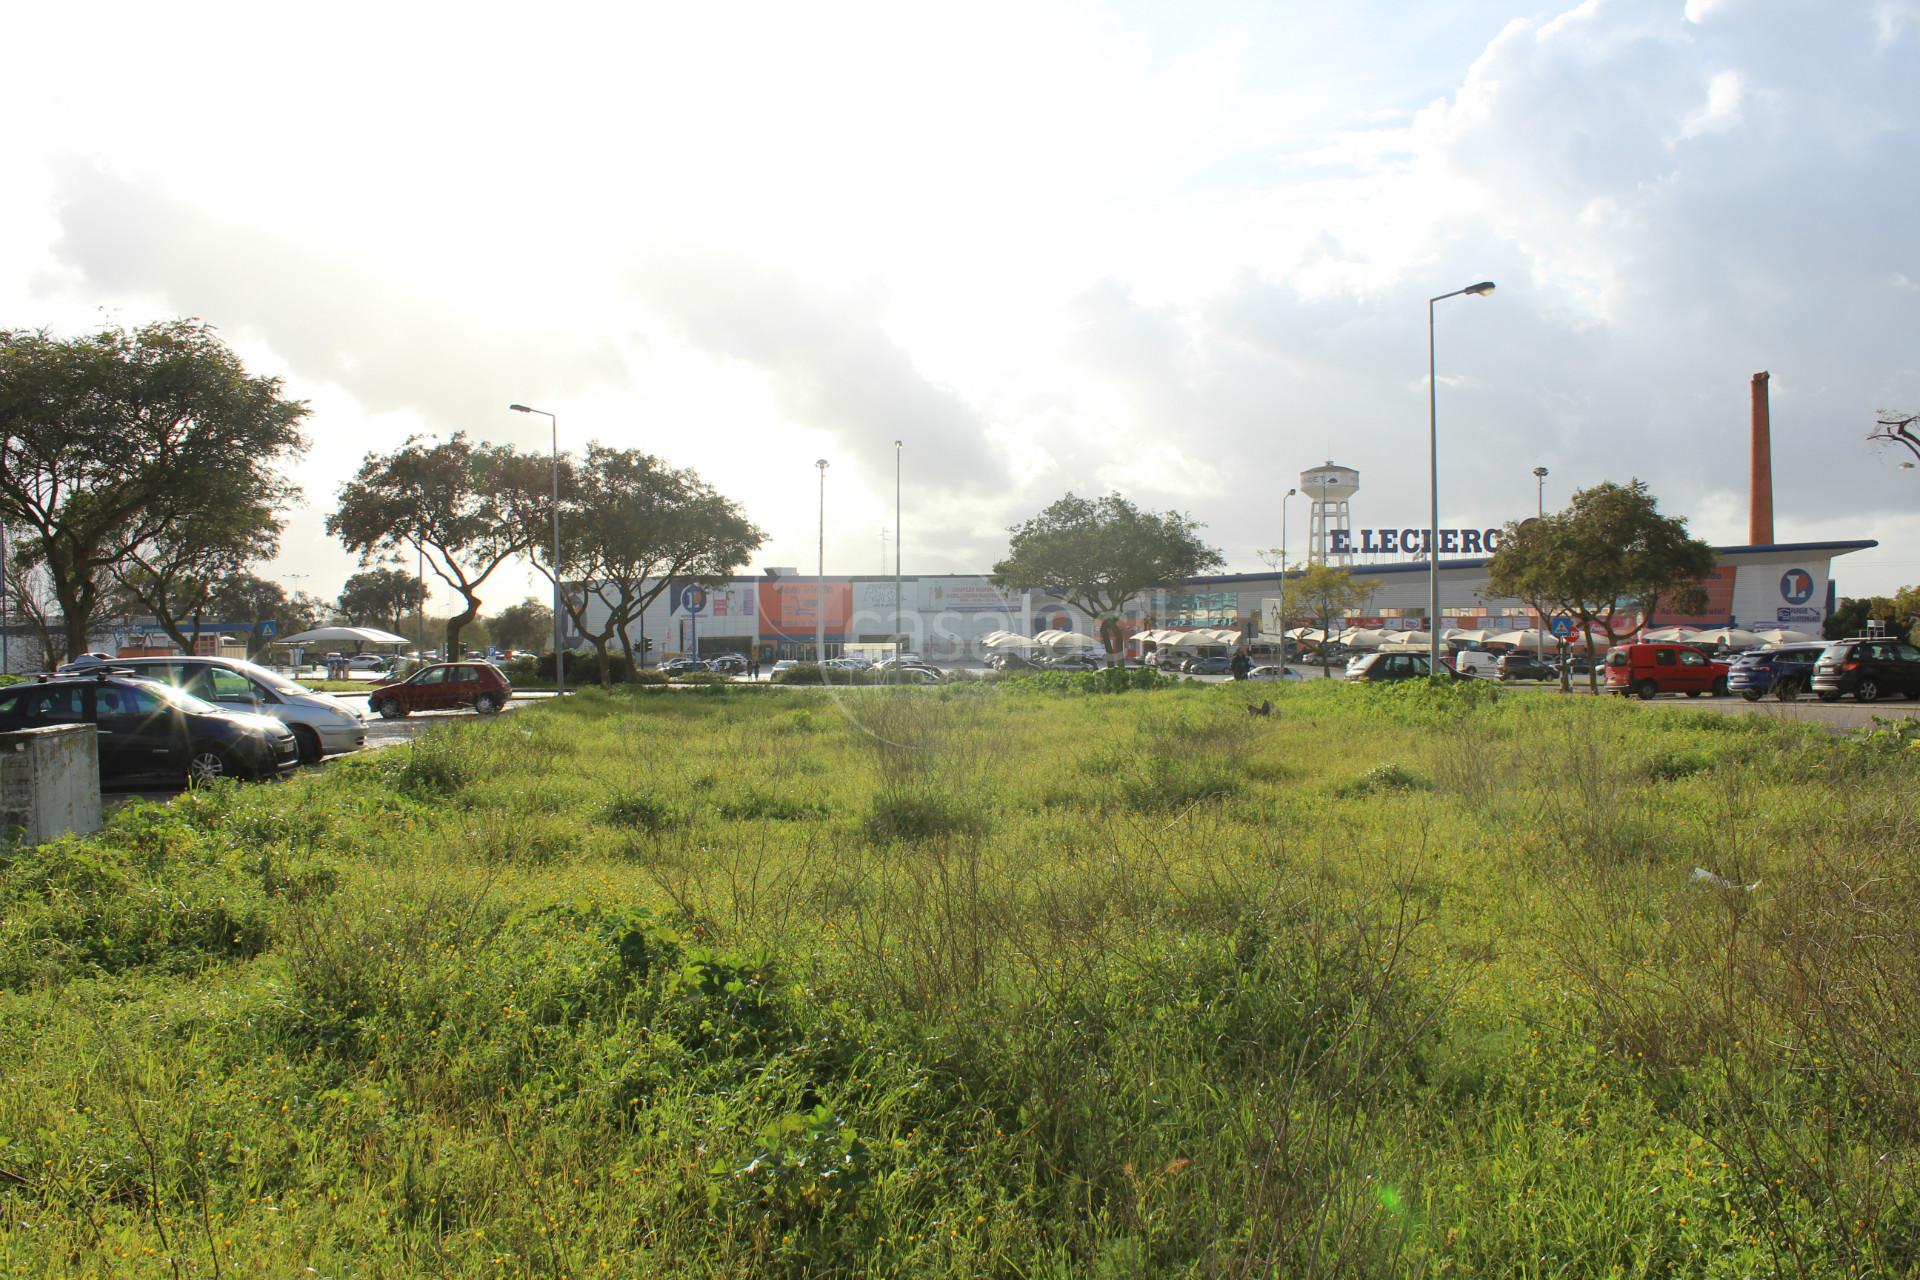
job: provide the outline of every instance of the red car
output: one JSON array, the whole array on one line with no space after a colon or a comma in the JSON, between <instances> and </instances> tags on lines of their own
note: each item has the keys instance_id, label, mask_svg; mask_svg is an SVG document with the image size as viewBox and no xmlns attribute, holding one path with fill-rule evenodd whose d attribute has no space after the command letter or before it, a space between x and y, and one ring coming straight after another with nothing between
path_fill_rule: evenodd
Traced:
<instances>
[{"instance_id":1,"label":"red car","mask_svg":"<svg viewBox=\"0 0 1920 1280\"><path fill-rule=\"evenodd\" d=\"M1706 657L1695 649L1677 644L1633 643L1613 646L1605 660L1605 681L1609 692L1650 700L1660 693L1675 692L1697 697L1708 694L1718 697L1727 694L1729 665Z\"/></svg>"},{"instance_id":2,"label":"red car","mask_svg":"<svg viewBox=\"0 0 1920 1280\"><path fill-rule=\"evenodd\" d=\"M402 682L376 687L369 696L369 709L385 718L401 718L412 712L470 707L483 714L491 714L503 708L512 694L510 682L498 668L487 662L470 661L427 666Z\"/></svg>"}]
</instances>

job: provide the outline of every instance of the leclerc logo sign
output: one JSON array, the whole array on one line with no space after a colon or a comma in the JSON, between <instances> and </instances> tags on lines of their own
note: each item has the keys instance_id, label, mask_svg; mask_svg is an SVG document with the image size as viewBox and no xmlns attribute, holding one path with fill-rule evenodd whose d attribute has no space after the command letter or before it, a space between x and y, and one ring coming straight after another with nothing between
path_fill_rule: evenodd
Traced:
<instances>
[{"instance_id":1,"label":"leclerc logo sign","mask_svg":"<svg viewBox=\"0 0 1920 1280\"><path fill-rule=\"evenodd\" d=\"M1349 530L1329 530L1329 554L1390 554L1431 555L1432 531L1426 528L1377 529L1363 528L1359 530L1360 540L1357 547L1352 541ZM1497 550L1502 532L1499 528L1476 529L1439 529L1440 554L1490 554Z\"/></svg>"},{"instance_id":2,"label":"leclerc logo sign","mask_svg":"<svg viewBox=\"0 0 1920 1280\"><path fill-rule=\"evenodd\" d=\"M1784 572L1780 586L1782 598L1788 603L1794 605L1804 605L1811 599L1814 592L1814 580L1811 574L1802 569L1796 568Z\"/></svg>"}]
</instances>

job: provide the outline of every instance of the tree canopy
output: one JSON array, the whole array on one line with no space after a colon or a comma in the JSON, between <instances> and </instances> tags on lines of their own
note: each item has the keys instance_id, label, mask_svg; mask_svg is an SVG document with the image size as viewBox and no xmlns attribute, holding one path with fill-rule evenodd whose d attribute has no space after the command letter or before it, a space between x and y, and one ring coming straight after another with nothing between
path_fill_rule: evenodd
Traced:
<instances>
[{"instance_id":1,"label":"tree canopy","mask_svg":"<svg viewBox=\"0 0 1920 1280\"><path fill-rule=\"evenodd\" d=\"M562 595L574 628L597 647L603 682L609 679L608 648L617 637L630 660L640 661L630 630L650 603L675 580L718 581L735 572L766 539L739 508L690 470L670 468L651 454L592 443L581 461L569 458L562 493L561 577L572 584ZM536 569L552 579L551 557L535 528L526 531ZM598 627L589 626L588 598L597 599L606 611ZM522 511L524 519L540 520L545 513L535 504Z\"/></svg>"},{"instance_id":2,"label":"tree canopy","mask_svg":"<svg viewBox=\"0 0 1920 1280\"><path fill-rule=\"evenodd\" d=\"M465 601L465 610L447 620L447 652L457 654L462 629L477 618L482 601L479 590L500 565L524 550L542 523L538 514L550 511L548 462L516 453L511 447L474 443L460 433L435 444L414 437L389 454L368 454L355 478L340 490L337 508L326 520L326 530L365 562L401 551L422 556L430 569Z\"/></svg>"},{"instance_id":3,"label":"tree canopy","mask_svg":"<svg viewBox=\"0 0 1920 1280\"><path fill-rule=\"evenodd\" d=\"M278 527L273 512L292 492L274 467L306 447L302 429L308 406L285 398L279 378L252 377L209 326L195 320L178 320L60 340L45 330L0 331L0 520L23 533L17 557L22 569L42 571L62 619L66 655L81 654L114 569L126 563L145 589L169 601L176 581L193 594L208 575L257 550Z\"/></svg>"},{"instance_id":4,"label":"tree canopy","mask_svg":"<svg viewBox=\"0 0 1920 1280\"><path fill-rule=\"evenodd\" d=\"M1030 520L1008 528L1012 536L1008 556L992 566L992 582L1004 589L1044 588L1095 619L1111 662L1122 646L1120 623L1125 603L1138 594L1219 568L1225 562L1218 551L1201 540L1197 532L1202 526L1183 513L1144 511L1117 493L1089 500L1069 493Z\"/></svg>"},{"instance_id":5,"label":"tree canopy","mask_svg":"<svg viewBox=\"0 0 1920 1280\"><path fill-rule=\"evenodd\" d=\"M1323 637L1320 647L1324 675L1331 675L1331 660L1328 643L1335 620L1361 609L1374 592L1374 586L1353 577L1350 570L1321 563L1308 566L1286 592L1287 598L1295 607L1302 608L1317 621Z\"/></svg>"},{"instance_id":6,"label":"tree canopy","mask_svg":"<svg viewBox=\"0 0 1920 1280\"><path fill-rule=\"evenodd\" d=\"M1641 628L1664 606L1684 610L1701 608L1705 597L1698 584L1712 573L1718 559L1712 546L1687 534L1685 518L1662 516L1646 484L1636 479L1624 486L1610 481L1575 493L1567 510L1508 524L1501 545L1489 562L1489 587L1494 593L1524 600L1541 613L1566 612L1585 628L1598 627L1613 635L1623 614L1639 613L1641 620L1627 635ZM1587 644L1591 655L1593 643L1590 629Z\"/></svg>"},{"instance_id":7,"label":"tree canopy","mask_svg":"<svg viewBox=\"0 0 1920 1280\"><path fill-rule=\"evenodd\" d=\"M397 633L423 603L422 585L415 576L390 566L381 566L349 576L337 601L339 612L351 625L374 626Z\"/></svg>"},{"instance_id":8,"label":"tree canopy","mask_svg":"<svg viewBox=\"0 0 1920 1280\"><path fill-rule=\"evenodd\" d=\"M553 636L553 620L551 607L530 597L484 619L489 637L493 644L505 649L537 651L551 643Z\"/></svg>"}]
</instances>

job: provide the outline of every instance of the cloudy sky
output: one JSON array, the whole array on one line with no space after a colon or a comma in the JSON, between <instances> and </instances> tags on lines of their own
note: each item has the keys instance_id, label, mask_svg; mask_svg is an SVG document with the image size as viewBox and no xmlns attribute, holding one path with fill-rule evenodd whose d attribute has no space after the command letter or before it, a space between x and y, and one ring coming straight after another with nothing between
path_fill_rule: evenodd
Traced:
<instances>
[{"instance_id":1,"label":"cloudy sky","mask_svg":"<svg viewBox=\"0 0 1920 1280\"><path fill-rule=\"evenodd\" d=\"M1356 525L1414 525L1426 519L1426 298L1487 278L1499 291L1438 306L1441 524L1494 525L1534 508L1533 466L1549 466L1549 504L1588 484L1639 476L1704 538L1745 542L1748 377L1771 370L1778 540L1875 537L1884 545L1834 566L1846 594L1920 581L1920 475L1864 441L1877 408L1920 409L1920 149L1911 92L1920 68L1920 0L1276 0L1202 5L1077 3L460 6L33 5L8 12L0 325L78 332L101 322L197 315L312 406L313 449L296 470L306 494L274 571L330 596L354 564L320 529L335 491L364 455L422 431L546 447L546 422L506 411L517 400L558 412L564 448L595 441L643 448L701 471L769 532L760 565L814 566L818 458L826 458L828 571L877 573L893 513L894 439L904 439L905 571L977 571L1005 551L1005 527L1072 489L1190 511L1238 570L1281 540L1279 494L1327 458L1360 470ZM1294 501L1290 550L1305 544L1306 509ZM492 609L523 592L516 578L489 595Z\"/></svg>"}]
</instances>

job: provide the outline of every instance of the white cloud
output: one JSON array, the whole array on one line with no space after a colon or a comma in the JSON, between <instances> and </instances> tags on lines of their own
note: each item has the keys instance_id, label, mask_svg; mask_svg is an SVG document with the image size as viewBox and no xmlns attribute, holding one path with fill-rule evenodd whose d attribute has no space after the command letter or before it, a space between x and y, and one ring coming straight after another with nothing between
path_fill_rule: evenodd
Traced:
<instances>
[{"instance_id":1,"label":"white cloud","mask_svg":"<svg viewBox=\"0 0 1920 1280\"><path fill-rule=\"evenodd\" d=\"M891 440L908 437L908 568L978 568L1003 550L1003 529L1066 491L1123 485L1139 502L1190 509L1240 566L1278 539L1276 493L1329 454L1364 473L1357 506L1384 520L1425 509L1425 298L1487 276L1498 294L1438 305L1443 519L1492 524L1532 507L1532 465L1552 467L1549 493L1638 473L1709 537L1743 536L1746 377L1773 369L1779 527L1873 536L1913 511L1913 486L1873 461L1863 439L1872 409L1920 397L1914 152L1915 5L1809 6L1786 0L1599 0L1539 8L1498 0L1270 7L1239 0L1189 13L994 4L939 11L894 6L569 9L538 17L401 8L379 34L271 10L23 9L10 33L37 50L0 88L10 118L33 119L1 217L0 295L12 324L84 324L100 306L127 317L201 313L316 404L321 446L303 476L313 504L289 533L290 571L337 573L315 531L341 466L418 427L536 442L508 399L555 408L569 436L648 448L701 469L771 531L764 562L812 563L816 457L831 456L829 562L865 567L891 514ZM86 51L85 91L66 70Z\"/></svg>"}]
</instances>

